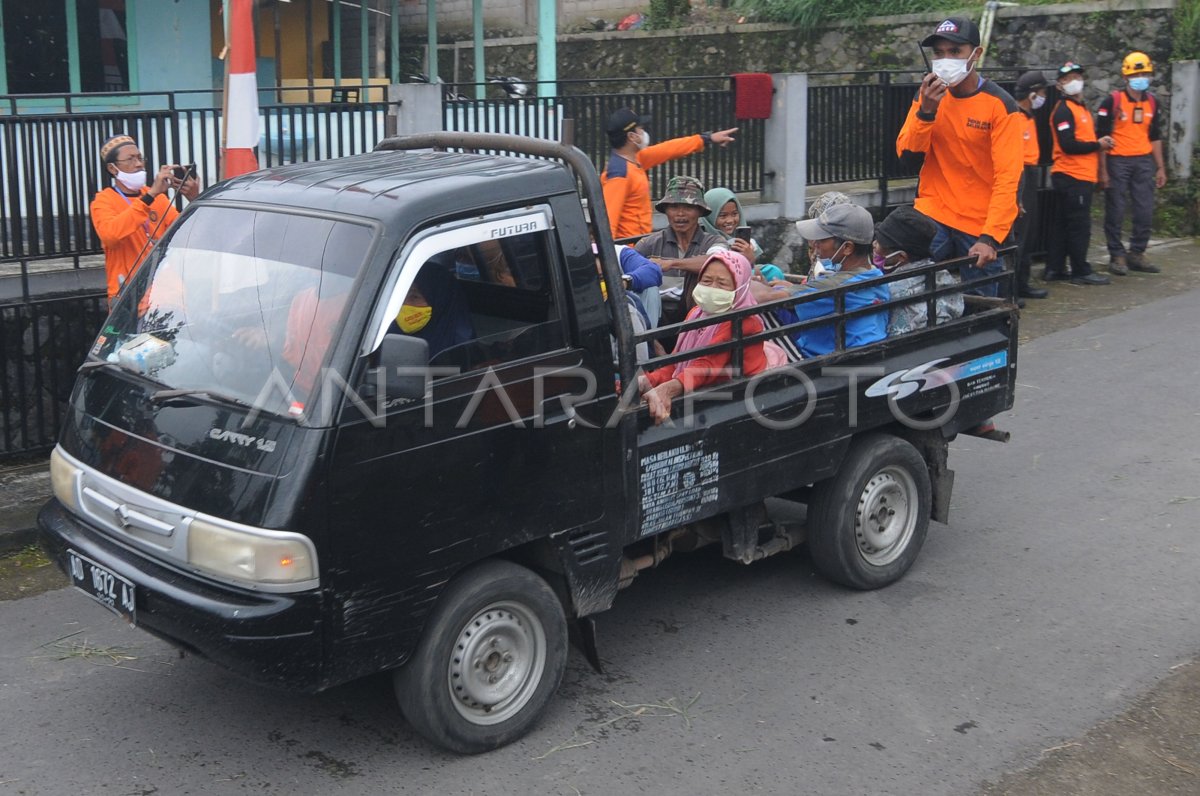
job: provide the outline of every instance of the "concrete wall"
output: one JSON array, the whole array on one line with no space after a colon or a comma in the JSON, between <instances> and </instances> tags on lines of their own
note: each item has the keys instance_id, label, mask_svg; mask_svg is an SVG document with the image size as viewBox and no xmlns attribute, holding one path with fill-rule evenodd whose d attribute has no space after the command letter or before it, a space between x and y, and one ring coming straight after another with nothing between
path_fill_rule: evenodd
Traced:
<instances>
[{"instance_id":1,"label":"concrete wall","mask_svg":"<svg viewBox=\"0 0 1200 796\"><path fill-rule=\"evenodd\" d=\"M928 13L871 18L861 23L835 25L808 38L786 24L748 24L674 30L585 33L558 37L559 79L671 75L707 75L749 71L780 73L923 68L916 45L945 15ZM1056 65L1071 59L1095 67L1089 74L1089 98L1099 99L1119 77L1120 60L1132 48L1145 50L1157 63L1165 64L1171 51L1173 0L1106 1L1001 9L997 18L987 66L1015 67ZM485 57L489 74L533 75L535 65L533 37L488 41ZM443 45L441 55L444 74L452 73L452 45ZM1155 89L1165 98L1170 92L1170 79L1161 79ZM468 52L460 65L464 81L471 78Z\"/></svg>"}]
</instances>

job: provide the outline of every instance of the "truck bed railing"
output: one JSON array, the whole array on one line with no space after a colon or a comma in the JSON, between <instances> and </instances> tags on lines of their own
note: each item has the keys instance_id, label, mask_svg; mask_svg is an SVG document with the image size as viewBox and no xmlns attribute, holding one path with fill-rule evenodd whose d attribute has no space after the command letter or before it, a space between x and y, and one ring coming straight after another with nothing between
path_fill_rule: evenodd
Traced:
<instances>
[{"instance_id":1,"label":"truck bed railing","mask_svg":"<svg viewBox=\"0 0 1200 796\"><path fill-rule=\"evenodd\" d=\"M957 271L961 266L973 264L975 258L970 256L951 259L819 291L776 300L702 319L689 320L648 330L634 337L637 343L678 336L684 332L729 321L732 325L732 340L651 359L641 366L650 370L713 354L732 352L731 368L736 375L742 372L742 354L746 345L792 337L795 333L835 324L835 349L830 353L803 361L827 363L845 352L845 331L847 322L858 318L924 302L927 310L927 328L944 326L961 320L938 321L935 302L943 296L994 284L1003 298L996 299L998 312L1010 312L1014 272L1009 269L987 276L951 285L936 285L936 276L941 271ZM743 323L746 318L796 306L831 297L834 301L834 313L781 325L751 334L744 333ZM852 310L845 309L846 294L865 288L919 277L925 278L925 289L917 295L893 299ZM1015 247L1007 247L997 252L1001 256L1015 252Z\"/></svg>"}]
</instances>

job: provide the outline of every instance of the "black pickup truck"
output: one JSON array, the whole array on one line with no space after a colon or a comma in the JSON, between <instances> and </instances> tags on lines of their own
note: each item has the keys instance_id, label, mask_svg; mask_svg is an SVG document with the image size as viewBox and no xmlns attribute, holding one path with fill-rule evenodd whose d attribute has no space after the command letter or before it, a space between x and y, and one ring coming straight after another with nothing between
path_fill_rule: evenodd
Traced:
<instances>
[{"instance_id":1,"label":"black pickup truck","mask_svg":"<svg viewBox=\"0 0 1200 796\"><path fill-rule=\"evenodd\" d=\"M733 310L734 339L718 346L739 356L747 343L832 321L840 343L834 353L728 381L675 402L674 421L655 426L637 394L636 336L621 303L624 289L594 169L581 152L552 143L483 134L440 134L386 140L374 154L260 171L219 185L191 205L121 293L80 371L51 468L55 498L39 514L43 543L80 589L133 624L255 681L314 691L374 673L393 670L399 707L416 730L443 747L469 754L495 748L527 732L552 697L564 671L571 622L585 654L598 667L593 617L609 608L621 587L671 554L719 543L725 556L747 564L805 543L819 571L850 588L875 589L899 579L915 561L931 518L946 521L953 478L947 466L947 441L1013 405L1018 314L1009 300L980 298L961 318L852 350L841 345L850 312L743 336L742 321L764 307ZM782 522L766 506L805 503L805 522ZM930 310L938 293L933 266L923 268ZM705 320L645 333L664 339Z\"/></svg>"}]
</instances>

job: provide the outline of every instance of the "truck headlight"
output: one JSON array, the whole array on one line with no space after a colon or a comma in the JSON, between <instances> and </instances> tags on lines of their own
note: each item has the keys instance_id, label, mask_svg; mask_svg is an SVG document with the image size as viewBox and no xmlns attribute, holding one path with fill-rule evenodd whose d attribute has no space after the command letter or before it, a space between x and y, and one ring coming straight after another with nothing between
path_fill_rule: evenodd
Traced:
<instances>
[{"instance_id":1,"label":"truck headlight","mask_svg":"<svg viewBox=\"0 0 1200 796\"><path fill-rule=\"evenodd\" d=\"M254 529L239 529L196 518L189 523L187 541L188 564L221 578L230 579L252 586L261 585L266 586L296 584L317 579L315 553L308 538L295 533Z\"/></svg>"},{"instance_id":2,"label":"truck headlight","mask_svg":"<svg viewBox=\"0 0 1200 796\"><path fill-rule=\"evenodd\" d=\"M65 507L75 513L79 513L78 482L81 470L69 462L56 445L50 457L50 475L53 494Z\"/></svg>"}]
</instances>

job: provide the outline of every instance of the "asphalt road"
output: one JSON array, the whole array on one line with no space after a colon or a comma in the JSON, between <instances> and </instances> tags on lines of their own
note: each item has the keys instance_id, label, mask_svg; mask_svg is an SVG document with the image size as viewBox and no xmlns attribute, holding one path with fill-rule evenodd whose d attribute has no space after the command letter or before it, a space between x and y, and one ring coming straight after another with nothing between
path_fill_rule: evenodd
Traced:
<instances>
[{"instance_id":1,"label":"asphalt road","mask_svg":"<svg viewBox=\"0 0 1200 796\"><path fill-rule=\"evenodd\" d=\"M1000 420L1015 436L1008 446L963 437L953 446L950 465L958 471L951 525L934 525L920 559L905 580L881 592L855 594L817 578L803 552L744 567L707 552L674 558L638 579L599 620L606 676L596 675L574 650L564 685L542 724L526 739L485 757L457 758L433 750L410 732L394 708L388 678L373 678L317 696L292 695L247 684L124 625L71 589L0 604L0 794L364 794L397 793L482 794L963 794L1037 760L1041 752L1122 711L1133 698L1200 651L1200 577L1200 400L1200 291L1193 290L1043 337L1021 346L1017 410Z\"/></svg>"}]
</instances>

